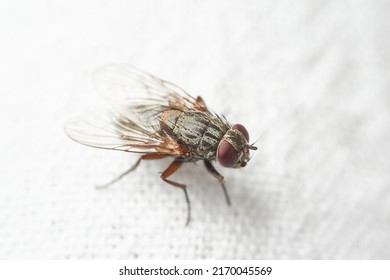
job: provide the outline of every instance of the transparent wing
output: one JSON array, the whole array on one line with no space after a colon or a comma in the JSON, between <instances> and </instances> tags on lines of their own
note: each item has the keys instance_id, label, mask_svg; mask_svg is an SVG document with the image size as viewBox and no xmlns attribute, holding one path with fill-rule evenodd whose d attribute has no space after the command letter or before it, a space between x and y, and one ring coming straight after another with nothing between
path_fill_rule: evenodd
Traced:
<instances>
[{"instance_id":1,"label":"transparent wing","mask_svg":"<svg viewBox=\"0 0 390 280\"><path fill-rule=\"evenodd\" d=\"M160 79L131 66L125 65L108 65L96 70L94 77L98 88L110 102L112 106L111 111L103 111L86 114L68 122L65 126L66 133L75 141L93 147L140 153L158 152L173 155L182 155L182 149L175 138L163 132L160 127L161 115L165 110L197 110L208 111L201 98L195 99L179 87L169 82Z\"/></svg>"},{"instance_id":2,"label":"transparent wing","mask_svg":"<svg viewBox=\"0 0 390 280\"><path fill-rule=\"evenodd\" d=\"M172 155L180 155L180 147L175 139L169 136L161 136L158 132L158 127L151 125L144 127L139 126L137 123L130 119L125 115L120 114L120 111L115 112L107 111L97 111L80 116L70 121L65 124L65 130L68 136L77 142L89 146L99 148L117 150L138 153L153 153L157 152Z\"/></svg>"},{"instance_id":3,"label":"transparent wing","mask_svg":"<svg viewBox=\"0 0 390 280\"><path fill-rule=\"evenodd\" d=\"M202 110L203 111L208 111L204 103L200 98L196 99L191 96L185 91L176 85L167 81L165 81L129 65L110 64L99 68L94 74L94 79L99 90L108 101L112 104L116 104L125 100L142 101L152 102L156 105L167 106L174 106L182 108Z\"/></svg>"}]
</instances>

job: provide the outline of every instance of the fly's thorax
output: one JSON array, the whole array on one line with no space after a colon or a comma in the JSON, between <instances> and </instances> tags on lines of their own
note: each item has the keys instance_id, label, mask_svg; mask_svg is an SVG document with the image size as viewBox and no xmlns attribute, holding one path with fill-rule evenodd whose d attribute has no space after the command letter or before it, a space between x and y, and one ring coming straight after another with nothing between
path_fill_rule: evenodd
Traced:
<instances>
[{"instance_id":1,"label":"fly's thorax","mask_svg":"<svg viewBox=\"0 0 390 280\"><path fill-rule=\"evenodd\" d=\"M217 159L222 166L228 167L232 167L236 168L240 167L244 167L249 160L249 146L248 142L249 140L249 136L247 130L241 124L235 125L226 132L220 142L217 151Z\"/></svg>"},{"instance_id":2,"label":"fly's thorax","mask_svg":"<svg viewBox=\"0 0 390 280\"><path fill-rule=\"evenodd\" d=\"M206 159L209 160L215 159L218 146L225 133L230 127L220 119L207 112L190 110L185 111L175 110L167 110L162 113L160 117L160 123L162 128L166 134L171 134L177 138L191 153L192 160Z\"/></svg>"}]
</instances>

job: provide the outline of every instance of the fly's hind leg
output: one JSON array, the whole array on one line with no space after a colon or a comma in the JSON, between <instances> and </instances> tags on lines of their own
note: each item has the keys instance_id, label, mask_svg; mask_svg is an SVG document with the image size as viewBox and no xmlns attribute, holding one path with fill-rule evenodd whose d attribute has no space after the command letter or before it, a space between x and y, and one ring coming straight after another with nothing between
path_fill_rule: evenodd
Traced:
<instances>
[{"instance_id":1,"label":"fly's hind leg","mask_svg":"<svg viewBox=\"0 0 390 280\"><path fill-rule=\"evenodd\" d=\"M181 188L184 192L185 197L187 204L187 213L188 211L187 217L186 226L189 224L191 216L191 210L189 197L186 189L186 185L175 182L168 179L167 178L177 171L183 163L182 161L176 160L161 174L161 179L170 184L176 187Z\"/></svg>"},{"instance_id":2,"label":"fly's hind leg","mask_svg":"<svg viewBox=\"0 0 390 280\"><path fill-rule=\"evenodd\" d=\"M142 159L143 160L147 160L160 159L166 157L167 157L167 155L159 153L151 153L143 155L142 155L135 163L131 168L127 170L123 173L109 182L105 184L96 186L97 189L104 189L110 186L118 181L128 174L136 169L139 165Z\"/></svg>"},{"instance_id":3,"label":"fly's hind leg","mask_svg":"<svg viewBox=\"0 0 390 280\"><path fill-rule=\"evenodd\" d=\"M228 193L224 183L224 178L215 168L210 161L206 160L204 160L204 163L207 169L213 176L217 178L221 185L226 199L226 201L229 206L231 205L231 201Z\"/></svg>"}]
</instances>

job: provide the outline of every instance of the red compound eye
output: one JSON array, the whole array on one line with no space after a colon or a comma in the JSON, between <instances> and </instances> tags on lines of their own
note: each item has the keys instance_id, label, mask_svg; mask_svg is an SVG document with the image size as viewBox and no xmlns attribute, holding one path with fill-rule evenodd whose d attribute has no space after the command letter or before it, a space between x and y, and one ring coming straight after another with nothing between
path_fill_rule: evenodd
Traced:
<instances>
[{"instance_id":1,"label":"red compound eye","mask_svg":"<svg viewBox=\"0 0 390 280\"><path fill-rule=\"evenodd\" d=\"M219 145L217 153L217 157L218 161L222 166L227 167L232 167L237 163L238 157L237 152L231 144L225 140L224 139L220 145Z\"/></svg>"},{"instance_id":2,"label":"red compound eye","mask_svg":"<svg viewBox=\"0 0 390 280\"><path fill-rule=\"evenodd\" d=\"M245 127L242 125L240 124L236 124L232 127L235 129L236 129L242 133L248 142L249 142L249 134Z\"/></svg>"}]
</instances>

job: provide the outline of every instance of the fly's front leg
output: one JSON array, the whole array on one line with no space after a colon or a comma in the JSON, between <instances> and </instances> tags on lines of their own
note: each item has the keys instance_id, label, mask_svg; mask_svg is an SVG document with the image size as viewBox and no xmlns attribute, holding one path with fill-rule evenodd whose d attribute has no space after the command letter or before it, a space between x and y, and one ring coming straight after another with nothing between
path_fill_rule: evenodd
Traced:
<instances>
[{"instance_id":1,"label":"fly's front leg","mask_svg":"<svg viewBox=\"0 0 390 280\"><path fill-rule=\"evenodd\" d=\"M204 160L204 163L207 169L212 175L218 179L222 187L226 200L227 203L230 207L231 203L230 198L228 194L227 190L224 183L224 177L220 174L218 172L215 168L210 161L206 160Z\"/></svg>"},{"instance_id":2,"label":"fly's front leg","mask_svg":"<svg viewBox=\"0 0 390 280\"><path fill-rule=\"evenodd\" d=\"M187 218L186 225L188 225L190 221L191 214L191 210L189 197L186 189L186 185L175 182L168 179L167 178L177 171L183 163L182 161L176 160L161 174L161 179L170 184L176 187L180 188L184 191L185 197L187 204L187 208L188 213Z\"/></svg>"},{"instance_id":3,"label":"fly's front leg","mask_svg":"<svg viewBox=\"0 0 390 280\"><path fill-rule=\"evenodd\" d=\"M143 155L135 162L135 163L132 167L111 181L105 184L96 186L97 189L103 189L108 187L115 183L131 172L135 170L139 165L142 159L143 160L147 160L160 159L166 157L167 157L167 155L159 153L151 153Z\"/></svg>"}]
</instances>

